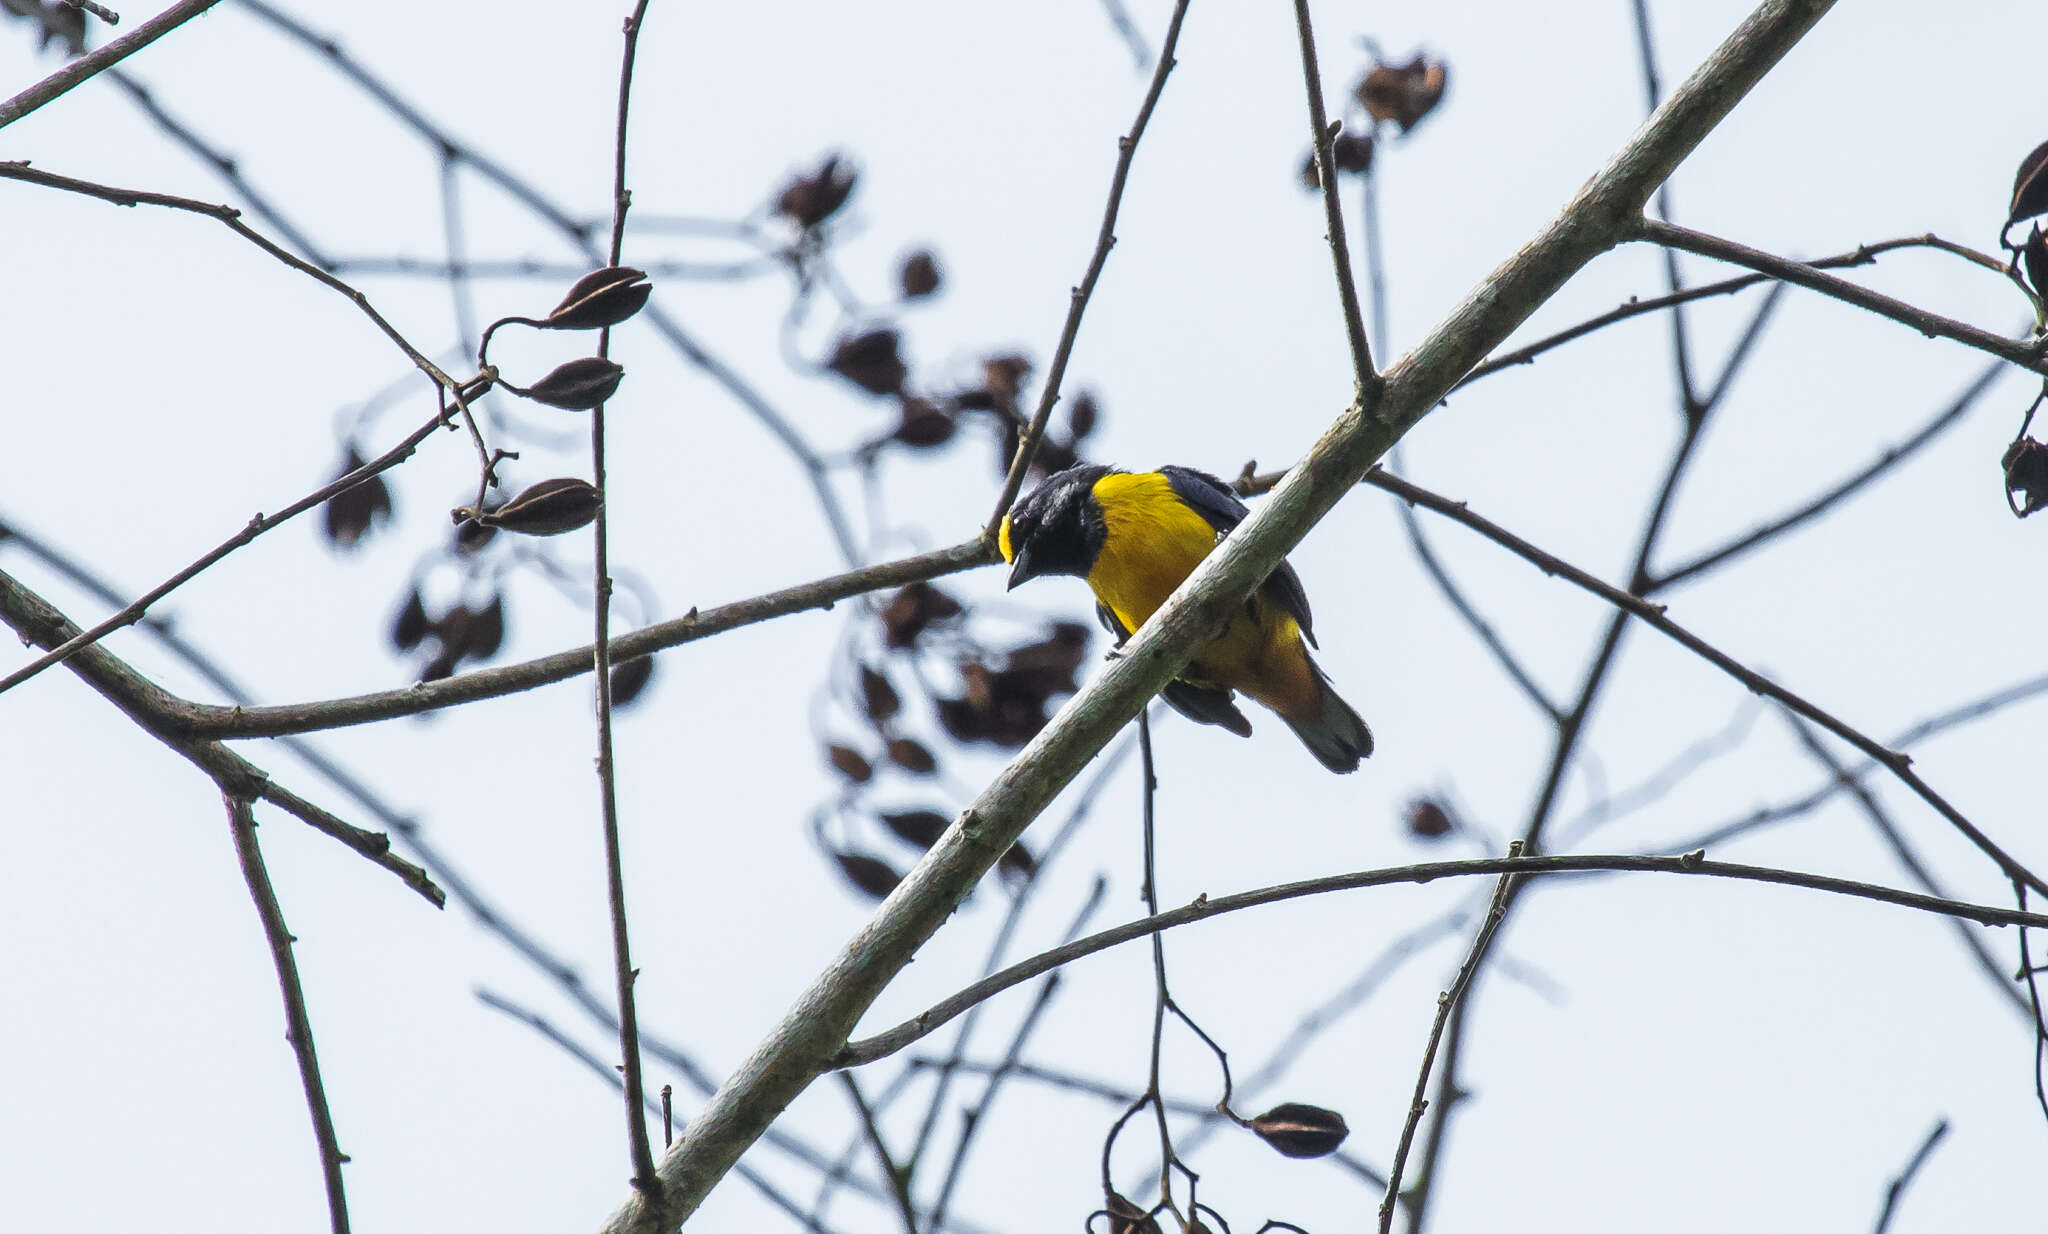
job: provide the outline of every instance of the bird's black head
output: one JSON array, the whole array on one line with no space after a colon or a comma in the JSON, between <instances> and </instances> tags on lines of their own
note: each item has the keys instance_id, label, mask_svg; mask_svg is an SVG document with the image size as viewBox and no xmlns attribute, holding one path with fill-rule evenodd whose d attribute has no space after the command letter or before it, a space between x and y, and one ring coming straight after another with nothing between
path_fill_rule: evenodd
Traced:
<instances>
[{"instance_id":1,"label":"bird's black head","mask_svg":"<svg viewBox=\"0 0 2048 1234\"><path fill-rule=\"evenodd\" d=\"M1073 466L1052 476L1014 507L1000 528L999 547L1005 559L1013 564L1008 584L1011 589L1036 576L1065 574L1086 577L1102 547L1107 532L1102 512L1092 493L1094 483L1112 470L1102 465Z\"/></svg>"}]
</instances>

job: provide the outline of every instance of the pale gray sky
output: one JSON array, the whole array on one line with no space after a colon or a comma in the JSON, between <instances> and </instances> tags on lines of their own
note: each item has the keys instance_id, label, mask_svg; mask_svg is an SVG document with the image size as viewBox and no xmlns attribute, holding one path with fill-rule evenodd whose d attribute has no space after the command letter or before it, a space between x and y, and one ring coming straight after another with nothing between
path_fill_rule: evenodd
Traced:
<instances>
[{"instance_id":1,"label":"pale gray sky","mask_svg":"<svg viewBox=\"0 0 2048 1234\"><path fill-rule=\"evenodd\" d=\"M1641 877L1544 887L1524 899L1503 946L1562 995L1491 973L1475 992L1462 1107L1432 1207L1433 1230L1867 1229L1887 1183L1939 1115L1953 1121L1892 1229L2033 1229L2048 1128L2034 1100L2029 1032L1936 918L1786 889ZM212 785L62 671L1 700L0 926L10 945L0 1029L0 1212L11 1229L315 1230L325 1221L313 1148L269 964ZM915 382L945 390L1000 348L1047 358L1093 240L1114 153L1145 84L1096 3L695 6L655 0L641 48L630 181L646 215L740 216L832 148L862 167L842 269L878 301L907 249L932 244L949 280L940 299L903 315ZM407 368L349 304L203 219L2 184L7 449L0 453L0 513L137 593L335 467L337 418ZM1095 457L1128 465L1279 466L1299 456L1350 395L1319 204L1296 181L1307 132L1294 27L1286 8L1196 0L1068 378L1103 401ZM359 1229L593 1229L626 1191L617 1099L563 1053L475 1000L481 986L533 1005L606 1059L617 1044L461 910L437 914L349 853L266 810L262 837L299 950ZM805 820L836 788L808 730L847 606L666 653L649 702L619 719L619 778L643 1022L720 1074L737 1064L868 912L812 846ZM1360 491L1297 550L1330 671L1375 727L1380 751L1355 777L1326 776L1262 713L1249 743L1170 719L1159 728L1162 897L1166 902L1470 849L1417 846L1398 825L1409 796L1446 789L1493 835L1520 833L1551 735L1417 569L1388 498ZM1672 186L1679 221L1794 256L1924 232L1991 248L2018 160L2041 139L2033 4L1843 3L1681 169ZM2041 671L2042 535L2003 507L1996 462L2032 392L2016 375L1888 483L1756 557L1664 598L1700 634L1877 736ZM1363 67L1360 35L1450 61L1447 103L1380 161L1394 350L1414 341L1558 207L1640 120L1643 97L1627 3L1469 3L1316 9L1332 101ZM610 961L586 689L564 684L434 717L320 735L318 745L385 792L515 918L605 988ZM1460 394L1408 439L1409 473L1585 568L1621 572L1677 431L1664 320L1623 325ZM635 322L615 342L629 375L611 413L613 559L649 579L670 616L840 569L801 472L733 399ZM333 255L443 255L435 158L359 91L232 2L127 65ZM1666 564L1802 500L1911 432L1976 375L1979 356L1795 292L1707 435L1673 512ZM607 211L621 6L365 4L306 16L455 134L590 217ZM475 477L468 443L443 434L396 474L400 527L337 560L307 518L234 555L167 604L181 631L275 703L404 684L382 635L407 578ZM1242 915L1170 937L1175 994L1245 1072L1395 936L1481 889L1471 884L1359 892ZM1295 1098L1342 1110L1363 1159L1387 1163L1438 991L1463 949L1441 940L1249 1105ZM1106 1102L1017 1087L985 1128L955 1212L991 1230L1073 1229L1093 1206ZM1597 712L1559 822L1728 724L1748 696L1673 644L1635 629ZM657 298L830 454L881 429L886 412L839 381L791 372L776 345L787 280L660 283ZM224 200L229 190L102 80L0 133L0 157L108 183ZM1458 527L1434 523L1441 554L1554 695L1573 692L1607 611ZM1915 749L1916 769L2024 861L2048 867L2036 776L2039 702ZM1128 947L1074 966L1028 1056L1127 1088L1141 1086L1152 996L1147 952ZM1764 713L1743 745L1583 849L1650 852L1822 781L1778 717ZM1202 1196L1245 1232L1274 1216L1320 1232L1360 1228L1378 1196L1341 1170L1223 1135L1201 1149ZM1137 914L1137 776L1126 767L1025 918L1019 953L1053 942L1101 869L1111 882L1099 925ZM968 536L994 493L987 440L967 431L947 450L888 463L889 550ZM1846 799L1798 825L1719 847L1714 856L1908 885L1894 858ZM1992 274L1909 251L1855 277L1996 331L2020 325L2020 299ZM932 941L871 1017L890 1024L977 976L1002 896L989 888ZM1882 780L1875 792L1954 894L2003 904L2010 887L1926 806ZM471 175L459 184L473 255L573 260L557 234ZM1531 337L1662 286L1654 251L1603 256L1536 317ZM514 581L507 660L581 643L589 617L536 578ZM1748 10L1737 0L1654 5L1664 79L1680 80ZM412 339L437 350L457 340L442 284L371 276L360 284ZM853 1127L835 1084L807 1093L780 1125L836 1153ZM698 1219L708 1229L786 1228L752 1189L728 1179ZM1701 368L1713 371L1756 294L1691 315ZM139 631L107 643L175 692L216 697ZM361 811L281 748L244 749L285 783L363 823ZM546 310L561 286L491 280L475 292L483 316ZM2 543L0 564L85 621L106 610ZM18 22L0 28L6 93L54 68ZM1177 1040L1166 1068L1175 1095L1213 1101L1211 1063ZM507 335L499 357L540 371L589 340ZM690 237L628 235L628 262L730 253ZM1086 613L1081 584L1053 579L1013 598L1059 616ZM816 1175L765 1147L746 1159L808 1204ZM392 442L431 412L420 381L366 437ZM895 1227L887 1206L843 1196L831 1223L849 1234ZM515 484L584 469L576 444L508 467ZM994 1058L1031 995L993 1004L975 1056ZM947 752L950 782L977 787L1001 761ZM1168 6L1136 0L1133 19L1156 47ZM2010 930L1985 932L2002 967L2018 964ZM992 599L1001 579L987 571L950 585Z\"/></svg>"}]
</instances>

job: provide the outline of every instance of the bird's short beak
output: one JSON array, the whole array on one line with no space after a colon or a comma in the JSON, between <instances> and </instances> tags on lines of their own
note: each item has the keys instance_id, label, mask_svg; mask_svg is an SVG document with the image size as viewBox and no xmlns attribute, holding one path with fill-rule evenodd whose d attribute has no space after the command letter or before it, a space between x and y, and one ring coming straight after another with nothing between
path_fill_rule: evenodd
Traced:
<instances>
[{"instance_id":1,"label":"bird's short beak","mask_svg":"<svg viewBox=\"0 0 2048 1234\"><path fill-rule=\"evenodd\" d=\"M1006 590L1013 590L1023 583L1037 576L1037 572L1034 568L1029 544L1018 546L1008 579Z\"/></svg>"}]
</instances>

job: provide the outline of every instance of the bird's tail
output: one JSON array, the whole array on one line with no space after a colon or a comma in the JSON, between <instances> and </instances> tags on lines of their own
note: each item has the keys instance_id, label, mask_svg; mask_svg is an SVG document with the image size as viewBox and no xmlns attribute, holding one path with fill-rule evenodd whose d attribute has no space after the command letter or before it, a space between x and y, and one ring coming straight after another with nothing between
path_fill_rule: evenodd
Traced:
<instances>
[{"instance_id":1,"label":"bird's tail","mask_svg":"<svg viewBox=\"0 0 2048 1234\"><path fill-rule=\"evenodd\" d=\"M1283 714L1282 718L1317 759L1333 773L1343 774L1355 771L1361 760L1372 753L1374 744L1370 729L1357 713L1318 671L1315 678L1318 691L1317 706L1292 716Z\"/></svg>"}]
</instances>

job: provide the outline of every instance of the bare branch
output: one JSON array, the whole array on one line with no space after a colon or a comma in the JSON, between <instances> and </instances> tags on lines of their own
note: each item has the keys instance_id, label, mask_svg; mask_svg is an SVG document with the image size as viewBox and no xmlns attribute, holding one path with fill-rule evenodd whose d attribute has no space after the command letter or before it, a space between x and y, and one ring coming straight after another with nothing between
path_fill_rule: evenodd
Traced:
<instances>
[{"instance_id":1,"label":"bare branch","mask_svg":"<svg viewBox=\"0 0 2048 1234\"><path fill-rule=\"evenodd\" d=\"M288 1027L287 1039L294 1051L319 1152L333 1234L348 1234L349 1224L341 1167L349 1159L339 1147L319 1068L312 1030L292 947L294 940L286 925L258 845L252 799L222 785L235 846L243 876L260 916L279 983Z\"/></svg>"},{"instance_id":2,"label":"bare branch","mask_svg":"<svg viewBox=\"0 0 2048 1234\"><path fill-rule=\"evenodd\" d=\"M1695 853L1682 856L1620 855L1529 856L1432 862L1328 876L1218 897L1199 896L1188 905L1116 926L1019 962L938 1003L916 1017L876 1035L849 1042L828 1061L835 1068L862 1066L897 1052L989 997L1078 959L1139 938L1220 915L1307 896L1388 885L1430 882L1441 878L1503 875L1536 876L1592 871L1637 872L1719 877L1796 887L1880 902L1991 925L2048 925L2048 915L1958 901L1868 883L1777 868L1707 860Z\"/></svg>"},{"instance_id":3,"label":"bare branch","mask_svg":"<svg viewBox=\"0 0 2048 1234\"><path fill-rule=\"evenodd\" d=\"M1734 660L1667 617L1664 607L1612 586L1529 543L1453 501L1378 470L1367 477L1367 482L1402 496L1469 527L1554 576L1561 577L1658 630L1738 681L1754 693L1772 698L1851 744L1886 768L1938 812L1999 866L2002 872L2048 894L2048 884L2009 855L1910 768L1911 758L1882 744L1796 694Z\"/></svg>"},{"instance_id":4,"label":"bare branch","mask_svg":"<svg viewBox=\"0 0 2048 1234\"><path fill-rule=\"evenodd\" d=\"M1938 1119L1918 1148L1887 1188L1885 1201L1874 1228L1874 1234L1886 1234L1899 1201L1933 1151L1949 1130L1949 1122L1944 1118Z\"/></svg>"},{"instance_id":5,"label":"bare branch","mask_svg":"<svg viewBox=\"0 0 2048 1234\"><path fill-rule=\"evenodd\" d=\"M2001 359L2035 374L2048 374L2048 364L2041 345L2009 339L1883 295L1845 279L1824 273L1810 265L1786 259L1708 234L1651 219L1643 219L1632 238L1743 266L1862 308L1908 326L1926 336L1948 338Z\"/></svg>"},{"instance_id":6,"label":"bare branch","mask_svg":"<svg viewBox=\"0 0 2048 1234\"><path fill-rule=\"evenodd\" d=\"M1079 285L1072 289L1069 310L1033 416L1021 432L1015 454L984 535L991 543L999 525L1016 499L1040 445L1052 411L1058 399L1068 362L1088 303L1115 241L1115 228L1127 179L1138 146L1176 61L1175 51L1190 0L1176 0L1151 81L1129 132L1118 140L1118 156L1093 253Z\"/></svg>"},{"instance_id":7,"label":"bare branch","mask_svg":"<svg viewBox=\"0 0 2048 1234\"><path fill-rule=\"evenodd\" d=\"M597 754L596 762L618 1008L618 1031L622 1057L622 1083L634 1186L651 1199L659 1201L662 1186L655 1172L646 1120L644 1083L634 985L638 974L631 959L616 790L612 718L610 607L613 583L609 570L605 420L605 406L602 401L591 411L591 447L593 483L601 496L594 522L594 639L592 661L596 700ZM626 158L631 86L640 30L650 0L638 0L623 28L624 47L618 92L615 146L614 207L608 266L619 265L630 196L626 183ZM608 358L611 327L601 330L598 357Z\"/></svg>"},{"instance_id":8,"label":"bare branch","mask_svg":"<svg viewBox=\"0 0 2048 1234\"><path fill-rule=\"evenodd\" d=\"M411 687L318 702L262 707L222 707L184 703L170 713L180 732L220 739L276 736L335 728L406 716L523 691L592 672L595 646L587 646L525 662L477 671ZM609 640L614 664L760 622L813 609L829 609L838 601L885 588L942 576L998 561L994 549L977 539L944 549L833 576L655 624Z\"/></svg>"},{"instance_id":9,"label":"bare branch","mask_svg":"<svg viewBox=\"0 0 2048 1234\"><path fill-rule=\"evenodd\" d=\"M114 40L86 55L76 58L54 73L0 104L0 129L42 107L88 79L143 49L163 36L213 7L220 0L181 0L177 4L138 27L131 33Z\"/></svg>"},{"instance_id":10,"label":"bare branch","mask_svg":"<svg viewBox=\"0 0 2048 1234\"><path fill-rule=\"evenodd\" d=\"M444 906L446 895L421 868L391 853L389 836L354 827L271 782L267 774L218 742L191 738L176 731L172 719L180 701L134 671L129 665L99 647L87 647L72 658L68 667L144 729L203 770L228 794L269 800L398 877L436 907ZM78 636L78 628L44 599L0 570L0 620L33 646L56 647Z\"/></svg>"},{"instance_id":11,"label":"bare branch","mask_svg":"<svg viewBox=\"0 0 2048 1234\"><path fill-rule=\"evenodd\" d=\"M1411 1103L1391 1165L1378 1216L1379 1234L1390 1234L1396 1202L1399 1197L1406 1160L1420 1119L1428 1106L1424 1096L1447 1020L1459 1005L1504 918L1516 881L1514 873L1503 873L1498 880L1488 910L1451 985L1439 995L1437 1010L1415 1083ZM1518 858L1523 850L1520 840L1509 843L1508 858Z\"/></svg>"},{"instance_id":12,"label":"bare branch","mask_svg":"<svg viewBox=\"0 0 2048 1234\"><path fill-rule=\"evenodd\" d=\"M1356 383L1355 399L1362 401L1374 394L1380 381L1363 322L1344 225L1332 144L1341 124L1332 125L1327 118L1317 54L1307 0L1294 0L1316 169L1325 213L1327 241L1331 250Z\"/></svg>"}]
</instances>

